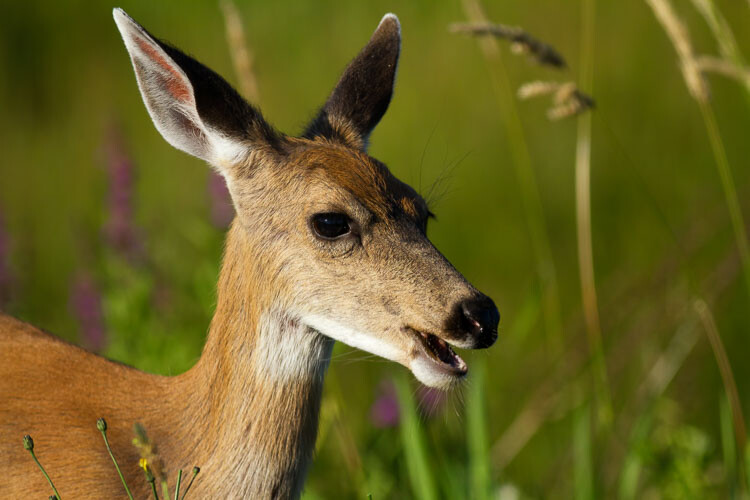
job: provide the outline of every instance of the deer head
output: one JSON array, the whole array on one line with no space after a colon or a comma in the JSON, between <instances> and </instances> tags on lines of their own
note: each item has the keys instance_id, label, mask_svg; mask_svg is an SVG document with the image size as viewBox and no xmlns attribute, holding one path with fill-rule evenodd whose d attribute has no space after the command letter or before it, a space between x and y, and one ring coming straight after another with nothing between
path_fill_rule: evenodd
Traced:
<instances>
[{"instance_id":1,"label":"deer head","mask_svg":"<svg viewBox=\"0 0 750 500\"><path fill-rule=\"evenodd\" d=\"M254 303L260 313L274 312L312 332L367 351L407 366L422 383L444 389L467 374L467 365L449 346L471 349L490 347L496 339L499 316L493 301L475 289L440 253L427 238L427 224L432 215L421 195L392 175L384 164L367 154L368 137L386 111L392 96L400 49L400 23L394 14L385 15L367 44L346 69L321 110L299 138L278 132L220 76L190 57L152 36L119 8L113 13L133 63L141 94L156 128L171 145L208 162L225 178L237 213L232 229L234 244L246 257L230 272L247 275L254 282Z\"/></svg>"}]
</instances>

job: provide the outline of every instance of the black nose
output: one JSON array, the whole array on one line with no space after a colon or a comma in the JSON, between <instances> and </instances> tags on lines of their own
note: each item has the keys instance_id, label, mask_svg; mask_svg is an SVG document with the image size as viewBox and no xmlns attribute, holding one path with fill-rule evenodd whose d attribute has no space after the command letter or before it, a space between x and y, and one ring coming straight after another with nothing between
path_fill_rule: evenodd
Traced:
<instances>
[{"instance_id":1,"label":"black nose","mask_svg":"<svg viewBox=\"0 0 750 500\"><path fill-rule=\"evenodd\" d=\"M498 311L493 301L488 297L482 296L464 301L461 306L464 318L464 325L467 331L475 340L475 348L485 348L491 346L495 341L497 337L497 332L500 316Z\"/></svg>"}]
</instances>

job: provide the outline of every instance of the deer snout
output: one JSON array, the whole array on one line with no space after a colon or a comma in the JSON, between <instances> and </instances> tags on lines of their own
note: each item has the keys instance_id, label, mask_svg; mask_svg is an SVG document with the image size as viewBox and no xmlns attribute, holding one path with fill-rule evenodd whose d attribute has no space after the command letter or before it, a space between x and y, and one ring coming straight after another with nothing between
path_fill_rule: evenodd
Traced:
<instances>
[{"instance_id":1,"label":"deer snout","mask_svg":"<svg viewBox=\"0 0 750 500\"><path fill-rule=\"evenodd\" d=\"M459 329L464 336L464 340L461 347L472 349L481 349L489 347L496 341L498 327L500 316L497 308L492 299L480 293L473 297L462 301L455 310L455 314L459 316L454 323L459 325Z\"/></svg>"}]
</instances>

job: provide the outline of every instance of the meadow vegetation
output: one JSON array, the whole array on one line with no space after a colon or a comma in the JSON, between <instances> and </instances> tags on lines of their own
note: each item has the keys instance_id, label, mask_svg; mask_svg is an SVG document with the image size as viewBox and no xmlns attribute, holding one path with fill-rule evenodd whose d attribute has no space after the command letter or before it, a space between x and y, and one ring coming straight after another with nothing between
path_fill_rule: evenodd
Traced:
<instances>
[{"instance_id":1,"label":"meadow vegetation","mask_svg":"<svg viewBox=\"0 0 750 500\"><path fill-rule=\"evenodd\" d=\"M299 132L385 12L394 11L402 22L403 44L394 101L372 138L370 152L426 196L437 218L428 235L473 284L495 299L502 316L499 341L490 350L465 353L471 371L464 386L449 395L419 387L403 368L338 344L327 375L316 454L304 498L524 499L529 498L750 498L750 456L746 428L750 411L750 257L747 234L750 205L750 72L745 57L750 51L750 3L725 0L699 0L480 2L476 0L396 2L127 2L120 5L141 23L221 73L286 133ZM29 1L4 4L0 18L0 148L0 309L105 355L154 373L173 374L186 370L198 358L213 310L223 236L233 214L223 181L198 160L170 148L155 131L140 100L129 61L111 17L111 4Z\"/></svg>"}]
</instances>

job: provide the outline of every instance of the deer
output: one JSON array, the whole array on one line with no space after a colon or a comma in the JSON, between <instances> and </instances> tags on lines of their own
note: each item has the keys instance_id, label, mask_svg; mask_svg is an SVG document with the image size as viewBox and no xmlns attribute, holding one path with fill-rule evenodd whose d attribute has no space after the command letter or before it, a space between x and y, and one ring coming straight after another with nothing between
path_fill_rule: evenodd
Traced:
<instances>
[{"instance_id":1,"label":"deer","mask_svg":"<svg viewBox=\"0 0 750 500\"><path fill-rule=\"evenodd\" d=\"M447 391L467 376L468 366L453 348L480 349L492 346L498 335L499 314L494 302L469 283L427 239L427 224L433 216L424 199L367 152L369 137L391 102L401 46L401 28L397 16L386 13L362 50L348 65L323 105L302 133L293 137L275 129L218 74L169 44L156 38L118 7L112 13L131 60L142 99L158 132L174 147L205 161L225 179L237 214L227 232L217 291L217 303L200 358L190 370L172 377L149 374L90 352L7 315L0 315L0 499L50 495L48 485L20 443L23 435L31 434L37 443L37 454L64 498L124 498L124 490L94 424L100 416L107 418L109 440L129 486L138 498L150 496L136 449L131 445L133 422L141 422L154 442L173 482L177 470L199 465L202 471L191 490L193 498L299 498L314 451L324 381L335 340L405 366L422 384Z\"/></svg>"}]
</instances>

